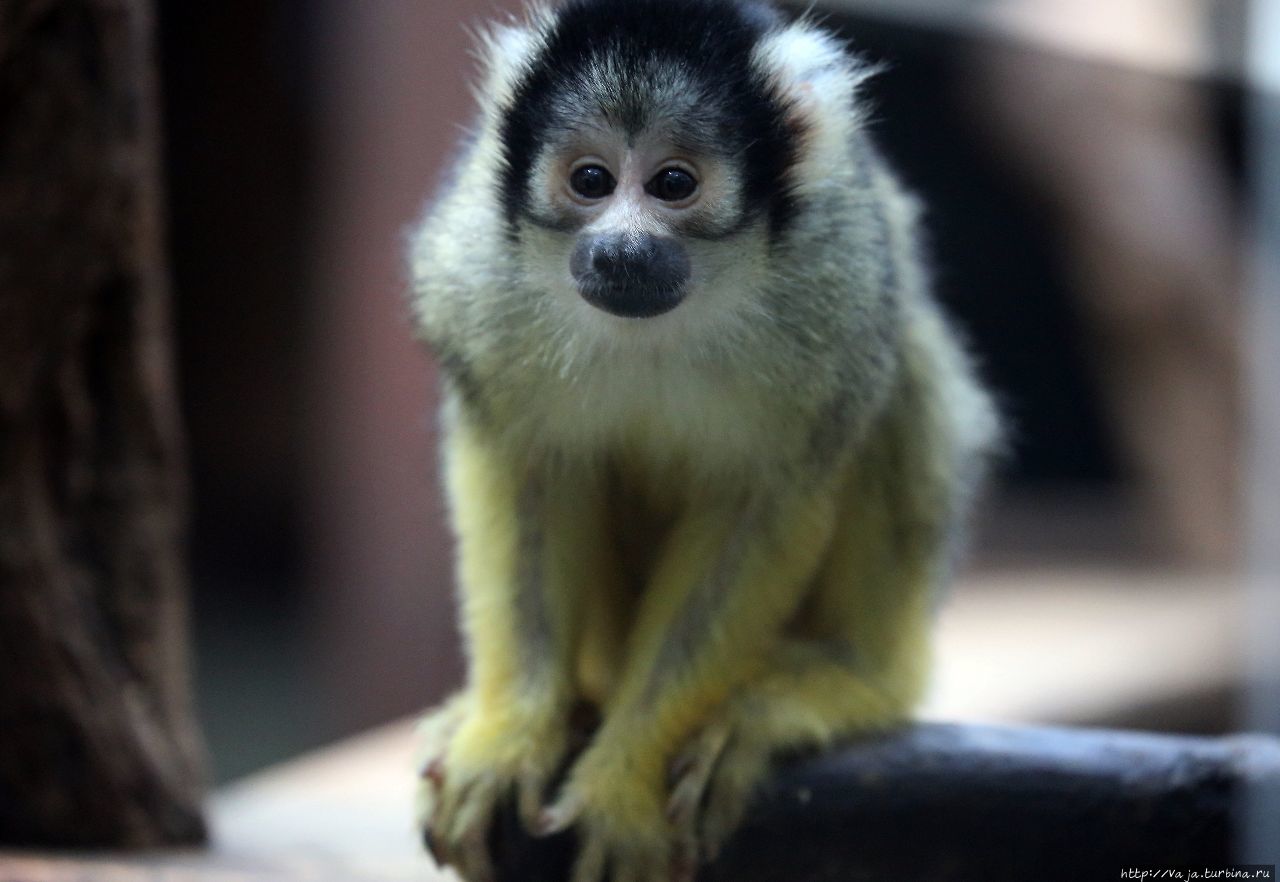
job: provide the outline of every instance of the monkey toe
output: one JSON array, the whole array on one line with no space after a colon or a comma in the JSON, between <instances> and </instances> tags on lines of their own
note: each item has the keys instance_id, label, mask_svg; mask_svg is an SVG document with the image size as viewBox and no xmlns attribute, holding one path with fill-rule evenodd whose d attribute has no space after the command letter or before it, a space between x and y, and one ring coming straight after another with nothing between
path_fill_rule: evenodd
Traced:
<instances>
[{"instance_id":1,"label":"monkey toe","mask_svg":"<svg viewBox=\"0 0 1280 882\"><path fill-rule=\"evenodd\" d=\"M667 816L674 830L677 844L674 878L682 878L676 870L683 871L689 879L699 864L713 860L740 823L757 787L767 772L770 753L768 747L749 738L749 728L736 724L727 716L705 726L675 758L671 765L671 788L667 806Z\"/></svg>"},{"instance_id":2,"label":"monkey toe","mask_svg":"<svg viewBox=\"0 0 1280 882\"><path fill-rule=\"evenodd\" d=\"M668 819L678 828L687 826L692 823L702 802L713 773L724 750L730 739L732 730L727 721L717 720L705 727L675 758L670 765L669 776L671 787L666 809Z\"/></svg>"}]
</instances>

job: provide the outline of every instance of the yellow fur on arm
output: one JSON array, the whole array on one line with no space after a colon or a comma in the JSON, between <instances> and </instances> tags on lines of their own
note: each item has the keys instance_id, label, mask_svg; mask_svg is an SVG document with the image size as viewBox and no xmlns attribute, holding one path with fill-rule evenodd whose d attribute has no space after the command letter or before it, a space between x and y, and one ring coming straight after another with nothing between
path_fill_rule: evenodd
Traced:
<instances>
[{"instance_id":1,"label":"yellow fur on arm","mask_svg":"<svg viewBox=\"0 0 1280 882\"><path fill-rule=\"evenodd\" d=\"M584 596L617 578L608 551L602 489L587 476L567 476L494 442L485 432L462 418L451 424L446 443L446 470L458 545L462 617L471 662L469 688L479 713L502 719L526 704L532 713L546 713L573 700L576 656L583 626Z\"/></svg>"},{"instance_id":2,"label":"yellow fur on arm","mask_svg":"<svg viewBox=\"0 0 1280 882\"><path fill-rule=\"evenodd\" d=\"M518 627L514 602L519 550L518 499L522 475L461 418L449 427L445 442L445 470L454 526L458 539L458 572L464 633L471 659L469 688L481 708L499 706L507 700L520 668L514 638Z\"/></svg>"}]
</instances>

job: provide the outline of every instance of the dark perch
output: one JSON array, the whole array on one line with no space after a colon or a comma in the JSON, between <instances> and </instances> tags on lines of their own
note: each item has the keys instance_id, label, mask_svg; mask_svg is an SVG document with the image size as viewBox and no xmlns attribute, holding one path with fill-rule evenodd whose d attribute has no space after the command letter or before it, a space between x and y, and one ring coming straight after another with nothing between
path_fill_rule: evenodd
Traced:
<instances>
[{"instance_id":1,"label":"dark perch","mask_svg":"<svg viewBox=\"0 0 1280 882\"><path fill-rule=\"evenodd\" d=\"M1111 880L1127 867L1150 869L1224 865L1244 859L1233 851L1241 797L1249 787L1280 788L1280 740L1263 736L1197 738L1111 731L929 724L787 765L760 796L747 821L716 864L699 874L699 882L1021 882L1029 880ZM495 838L502 869L499 882L563 882L574 845L569 834L551 841L528 840L509 815ZM1251 858L1274 862L1275 854Z\"/></svg>"},{"instance_id":2,"label":"dark perch","mask_svg":"<svg viewBox=\"0 0 1280 882\"><path fill-rule=\"evenodd\" d=\"M0 843L51 846L137 846L193 842L203 839L201 754L189 706L185 636L185 577L181 555L180 466L161 247L157 125L151 45L151 9L147 0L3 0L0 4Z\"/></svg>"}]
</instances>

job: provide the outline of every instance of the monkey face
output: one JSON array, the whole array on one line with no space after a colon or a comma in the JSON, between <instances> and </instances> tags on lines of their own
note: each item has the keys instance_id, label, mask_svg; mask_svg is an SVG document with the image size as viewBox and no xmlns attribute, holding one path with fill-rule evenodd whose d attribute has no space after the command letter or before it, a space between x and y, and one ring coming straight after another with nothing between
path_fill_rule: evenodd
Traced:
<instances>
[{"instance_id":1,"label":"monkey face","mask_svg":"<svg viewBox=\"0 0 1280 882\"><path fill-rule=\"evenodd\" d=\"M559 322L558 335L625 343L695 345L724 336L727 327L759 312L774 245L781 242L798 212L796 167L804 125L761 42L781 21L763 7L690 3L685 15L690 26L673 31L656 23L645 3L610 5L608 17L587 6L573 20L548 18L531 38L497 37L521 61L494 68L500 97L494 115L497 155L495 186L514 258L515 286L536 295L540 316ZM717 34L715 41L698 38L699 29Z\"/></svg>"},{"instance_id":2,"label":"monkey face","mask_svg":"<svg viewBox=\"0 0 1280 882\"><path fill-rule=\"evenodd\" d=\"M723 183L713 160L675 152L659 138L623 139L610 137L607 128L597 127L584 138L574 139L539 169L547 176L542 183L545 210L556 217L556 224L572 236L567 266L580 297L595 308L625 318L649 318L674 310L684 300L694 279L688 239L690 228L716 209L717 200L723 201Z\"/></svg>"},{"instance_id":3,"label":"monkey face","mask_svg":"<svg viewBox=\"0 0 1280 882\"><path fill-rule=\"evenodd\" d=\"M554 166L548 200L578 227L568 266L581 297L589 304L612 314L629 318L653 317L674 309L684 299L691 274L690 256L677 228L703 196L695 163L685 157L651 158L662 153L616 145L611 149L598 150Z\"/></svg>"},{"instance_id":4,"label":"monkey face","mask_svg":"<svg viewBox=\"0 0 1280 882\"><path fill-rule=\"evenodd\" d=\"M605 119L595 119L547 145L532 170L532 197L525 206L521 235L526 269L542 278L541 288L568 291L595 310L626 319L652 319L674 311L688 301L707 297L707 290L724 282L742 241L728 242L731 233L744 233L740 172L728 158L692 149L661 131L629 132L612 128Z\"/></svg>"}]
</instances>

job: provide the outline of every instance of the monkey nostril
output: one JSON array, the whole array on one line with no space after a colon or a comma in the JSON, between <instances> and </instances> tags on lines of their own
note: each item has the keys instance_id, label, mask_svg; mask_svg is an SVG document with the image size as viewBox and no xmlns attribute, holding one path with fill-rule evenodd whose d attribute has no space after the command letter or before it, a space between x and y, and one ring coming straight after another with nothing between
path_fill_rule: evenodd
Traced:
<instances>
[{"instance_id":1,"label":"monkey nostril","mask_svg":"<svg viewBox=\"0 0 1280 882\"><path fill-rule=\"evenodd\" d=\"M658 239L655 237L643 237L638 242L636 248L637 255L640 261L646 264L653 262L658 257L660 252Z\"/></svg>"},{"instance_id":2,"label":"monkey nostril","mask_svg":"<svg viewBox=\"0 0 1280 882\"><path fill-rule=\"evenodd\" d=\"M602 244L593 248L591 252L591 264L593 269L598 272L605 273L610 272L614 267L616 263L616 254L615 249L606 245Z\"/></svg>"},{"instance_id":3,"label":"monkey nostril","mask_svg":"<svg viewBox=\"0 0 1280 882\"><path fill-rule=\"evenodd\" d=\"M610 240L598 243L592 247L590 257L591 268L603 279L615 284L646 283L651 282L654 269L658 266L659 249L653 237L646 236L628 240Z\"/></svg>"},{"instance_id":4,"label":"monkey nostril","mask_svg":"<svg viewBox=\"0 0 1280 882\"><path fill-rule=\"evenodd\" d=\"M646 265L643 259L638 253L629 250L618 242L606 242L592 249L591 258L591 267L601 280L611 284L624 285L643 280L646 275Z\"/></svg>"}]
</instances>

